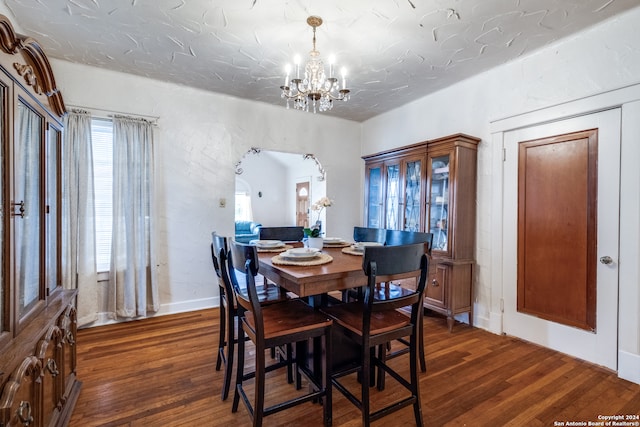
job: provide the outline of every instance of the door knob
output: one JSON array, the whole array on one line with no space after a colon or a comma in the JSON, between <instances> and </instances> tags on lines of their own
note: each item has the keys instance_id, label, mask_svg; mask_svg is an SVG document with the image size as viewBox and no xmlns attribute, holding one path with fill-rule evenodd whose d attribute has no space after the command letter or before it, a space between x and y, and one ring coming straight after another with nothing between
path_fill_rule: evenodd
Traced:
<instances>
[{"instance_id":1,"label":"door knob","mask_svg":"<svg viewBox=\"0 0 640 427\"><path fill-rule=\"evenodd\" d=\"M604 256L600 258L600 262L603 264L608 265L613 263L613 259L611 257L607 256Z\"/></svg>"}]
</instances>

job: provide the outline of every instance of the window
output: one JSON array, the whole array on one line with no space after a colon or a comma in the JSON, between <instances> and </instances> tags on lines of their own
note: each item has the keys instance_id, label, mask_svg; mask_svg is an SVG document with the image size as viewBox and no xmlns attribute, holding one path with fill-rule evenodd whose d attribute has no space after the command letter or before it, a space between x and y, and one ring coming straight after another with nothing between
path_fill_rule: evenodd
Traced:
<instances>
[{"instance_id":1,"label":"window","mask_svg":"<svg viewBox=\"0 0 640 427\"><path fill-rule=\"evenodd\" d=\"M112 190L113 168L113 128L112 121L108 119L92 118L92 146L94 173L95 219L96 235L96 263L98 272L105 272L110 270L112 215Z\"/></svg>"},{"instance_id":2,"label":"window","mask_svg":"<svg viewBox=\"0 0 640 427\"><path fill-rule=\"evenodd\" d=\"M235 192L235 220L238 221L244 220L249 221L253 220L252 216L251 199L251 195L245 192Z\"/></svg>"}]
</instances>

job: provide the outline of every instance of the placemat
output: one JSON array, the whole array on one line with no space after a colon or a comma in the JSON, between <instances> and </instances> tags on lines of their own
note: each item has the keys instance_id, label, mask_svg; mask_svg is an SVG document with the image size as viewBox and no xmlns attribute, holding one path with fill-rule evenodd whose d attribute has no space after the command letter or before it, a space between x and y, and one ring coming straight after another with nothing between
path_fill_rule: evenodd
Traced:
<instances>
[{"instance_id":1,"label":"placemat","mask_svg":"<svg viewBox=\"0 0 640 427\"><path fill-rule=\"evenodd\" d=\"M260 253L277 253L282 252L286 250L291 249L294 247L290 245L285 245L280 247L272 248L259 248L256 250Z\"/></svg>"},{"instance_id":2,"label":"placemat","mask_svg":"<svg viewBox=\"0 0 640 427\"><path fill-rule=\"evenodd\" d=\"M354 243L345 242L339 243L330 243L324 242L323 245L323 247L328 248L333 248L331 247L337 248L341 248L350 246Z\"/></svg>"},{"instance_id":3,"label":"placemat","mask_svg":"<svg viewBox=\"0 0 640 427\"><path fill-rule=\"evenodd\" d=\"M361 256L363 255L363 251L359 251L354 249L350 246L342 249L342 252L346 254L352 255Z\"/></svg>"},{"instance_id":4,"label":"placemat","mask_svg":"<svg viewBox=\"0 0 640 427\"><path fill-rule=\"evenodd\" d=\"M274 256L271 260L274 265L280 265L303 266L312 266L325 264L330 262L334 259L329 255L324 253L320 253L319 256L309 260L294 260L286 259L278 255Z\"/></svg>"}]
</instances>

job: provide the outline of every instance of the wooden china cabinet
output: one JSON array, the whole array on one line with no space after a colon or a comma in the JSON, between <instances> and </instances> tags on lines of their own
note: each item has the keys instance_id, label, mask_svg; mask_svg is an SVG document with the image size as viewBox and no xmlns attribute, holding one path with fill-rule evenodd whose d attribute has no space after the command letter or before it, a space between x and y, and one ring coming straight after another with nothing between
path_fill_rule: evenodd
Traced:
<instances>
[{"instance_id":1,"label":"wooden china cabinet","mask_svg":"<svg viewBox=\"0 0 640 427\"><path fill-rule=\"evenodd\" d=\"M425 220L422 205L425 193L425 171L426 151L422 145L416 145L371 156L365 156L366 166L366 182L365 189L367 226L373 228L383 228L419 231L424 229Z\"/></svg>"},{"instance_id":2,"label":"wooden china cabinet","mask_svg":"<svg viewBox=\"0 0 640 427\"><path fill-rule=\"evenodd\" d=\"M457 134L363 157L365 161L365 222L368 227L430 232L434 237L428 282L423 303L425 308L447 315L448 329L452 330L455 314L469 313L469 323L472 325L474 249L475 245L477 146L481 139L462 134Z\"/></svg>"},{"instance_id":3,"label":"wooden china cabinet","mask_svg":"<svg viewBox=\"0 0 640 427\"><path fill-rule=\"evenodd\" d=\"M62 122L66 107L56 85L49 62L36 40L16 34L9 20L0 14L0 184L1 192L0 249L3 253L0 271L0 426L63 426L67 424L80 389L80 383L76 378L76 352L75 347L76 325L76 290L62 290L61 267L61 188Z\"/></svg>"}]
</instances>

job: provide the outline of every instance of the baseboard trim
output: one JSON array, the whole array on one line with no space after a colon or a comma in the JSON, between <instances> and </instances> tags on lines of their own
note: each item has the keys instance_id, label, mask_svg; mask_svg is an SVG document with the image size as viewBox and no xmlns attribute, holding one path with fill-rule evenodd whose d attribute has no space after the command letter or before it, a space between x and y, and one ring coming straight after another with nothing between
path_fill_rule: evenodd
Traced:
<instances>
[{"instance_id":1,"label":"baseboard trim","mask_svg":"<svg viewBox=\"0 0 640 427\"><path fill-rule=\"evenodd\" d=\"M155 315L164 315L181 313L215 307L219 307L220 303L219 297L210 297L201 299L177 302L176 303L162 304L159 310Z\"/></svg>"},{"instance_id":2,"label":"baseboard trim","mask_svg":"<svg viewBox=\"0 0 640 427\"><path fill-rule=\"evenodd\" d=\"M220 303L219 297L213 297L194 300L184 301L176 303L165 304L161 304L160 309L155 313L150 313L147 317L153 317L180 313L194 311L211 308L219 307ZM112 324L121 323L142 319L144 317L132 318L134 319L115 318L109 313L102 312L97 314L97 318L93 323L81 326L81 328L90 328Z\"/></svg>"},{"instance_id":3,"label":"baseboard trim","mask_svg":"<svg viewBox=\"0 0 640 427\"><path fill-rule=\"evenodd\" d=\"M623 379L633 382L640 385L640 355L627 352L620 350L618 352L618 376Z\"/></svg>"},{"instance_id":4,"label":"baseboard trim","mask_svg":"<svg viewBox=\"0 0 640 427\"><path fill-rule=\"evenodd\" d=\"M488 330L491 332L499 335L503 333L503 312L494 312L490 312Z\"/></svg>"}]
</instances>

